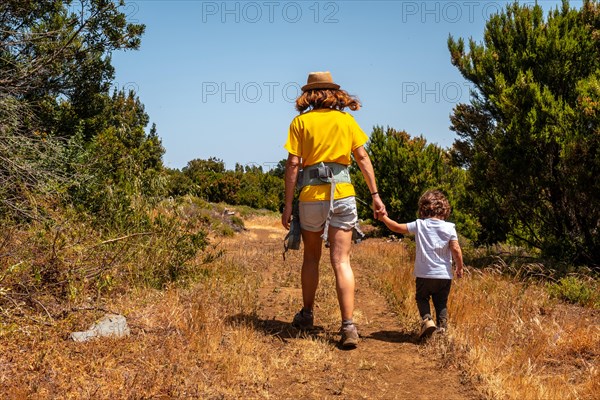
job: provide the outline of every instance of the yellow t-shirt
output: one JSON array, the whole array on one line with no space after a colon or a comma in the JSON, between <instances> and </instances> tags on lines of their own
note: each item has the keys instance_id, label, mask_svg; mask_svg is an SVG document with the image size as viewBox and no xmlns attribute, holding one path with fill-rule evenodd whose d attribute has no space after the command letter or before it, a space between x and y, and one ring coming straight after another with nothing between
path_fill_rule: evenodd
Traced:
<instances>
[{"instance_id":1,"label":"yellow t-shirt","mask_svg":"<svg viewBox=\"0 0 600 400\"><path fill-rule=\"evenodd\" d=\"M298 115L290 124L287 141L284 147L288 152L301 158L303 167L309 166L322 162L332 162L347 165L351 164L351 152L368 141L368 137L350 114L332 109L317 109ZM330 184L323 185L310 185L303 188L298 198L302 201L316 201L329 200L330 194ZM336 185L334 199L337 199L356 195L352 183L341 183Z\"/></svg>"}]
</instances>

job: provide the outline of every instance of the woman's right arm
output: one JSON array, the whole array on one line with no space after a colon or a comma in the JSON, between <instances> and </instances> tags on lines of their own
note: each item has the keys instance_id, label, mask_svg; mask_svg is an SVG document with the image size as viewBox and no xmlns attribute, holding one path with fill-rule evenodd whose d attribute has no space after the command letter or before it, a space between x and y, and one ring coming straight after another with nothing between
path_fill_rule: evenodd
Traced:
<instances>
[{"instance_id":1,"label":"woman's right arm","mask_svg":"<svg viewBox=\"0 0 600 400\"><path fill-rule=\"evenodd\" d=\"M362 173L366 183L372 195L374 218L378 219L382 215L386 212L384 203L382 201L378 193L374 170L370 159L363 145L353 151L354 157Z\"/></svg>"},{"instance_id":2,"label":"woman's right arm","mask_svg":"<svg viewBox=\"0 0 600 400\"><path fill-rule=\"evenodd\" d=\"M293 202L295 189L297 180L297 176L300 165L300 157L297 156L290 153L286 162L285 173L285 203L282 215L282 225L287 229L289 229L292 213Z\"/></svg>"}]
</instances>

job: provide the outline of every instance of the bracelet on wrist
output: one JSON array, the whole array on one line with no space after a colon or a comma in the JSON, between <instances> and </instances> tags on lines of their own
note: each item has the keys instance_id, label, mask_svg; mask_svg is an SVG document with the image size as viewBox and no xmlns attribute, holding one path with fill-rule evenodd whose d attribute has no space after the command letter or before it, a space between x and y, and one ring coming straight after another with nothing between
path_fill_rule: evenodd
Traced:
<instances>
[{"instance_id":1,"label":"bracelet on wrist","mask_svg":"<svg viewBox=\"0 0 600 400\"><path fill-rule=\"evenodd\" d=\"M372 193L371 192L371 196L374 196L379 194L379 192L377 191Z\"/></svg>"}]
</instances>

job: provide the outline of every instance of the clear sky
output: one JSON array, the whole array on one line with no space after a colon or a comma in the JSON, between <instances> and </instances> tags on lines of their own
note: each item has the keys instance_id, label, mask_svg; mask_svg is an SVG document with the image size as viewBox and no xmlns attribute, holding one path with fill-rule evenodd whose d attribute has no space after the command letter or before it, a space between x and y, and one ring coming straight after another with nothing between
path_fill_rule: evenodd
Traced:
<instances>
[{"instance_id":1,"label":"clear sky","mask_svg":"<svg viewBox=\"0 0 600 400\"><path fill-rule=\"evenodd\" d=\"M447 45L448 35L482 41L485 20L505 7L506 1L366 1L216 1L139 0L127 2L122 9L130 21L146 24L146 30L140 50L114 53L113 64L116 69L115 87L136 90L167 151L163 159L169 168L183 168L191 159L215 157L224 161L228 169L234 169L235 163L261 165L266 171L288 156L283 147L290 121L297 115L293 103L310 71L330 71L337 84L361 100L363 107L352 114L368 136L376 125L407 131L412 136L422 135L430 142L446 147L452 146L455 136L449 128L449 116L457 103L469 101L469 85L451 63ZM545 13L561 1L541 0ZM580 7L581 1L571 1L572 5ZM520 1L532 5L534 1Z\"/></svg>"}]
</instances>

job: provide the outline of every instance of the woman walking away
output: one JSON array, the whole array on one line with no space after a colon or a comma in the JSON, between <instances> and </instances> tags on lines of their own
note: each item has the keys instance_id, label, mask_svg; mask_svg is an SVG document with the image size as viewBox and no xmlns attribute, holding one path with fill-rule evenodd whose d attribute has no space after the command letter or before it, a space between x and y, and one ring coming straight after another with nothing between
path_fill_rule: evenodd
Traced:
<instances>
[{"instance_id":1,"label":"woman walking away","mask_svg":"<svg viewBox=\"0 0 600 400\"><path fill-rule=\"evenodd\" d=\"M330 259L335 274L337 295L342 320L340 345L344 347L356 347L359 339L357 329L353 322L355 279L350 263L350 257L353 229L358 229L358 221L354 190L348 170L353 155L372 194L374 217L377 218L385 213L385 207L378 194L372 165L364 146L368 138L350 114L342 111L346 108L355 111L361 107L359 101L335 84L329 71L309 73L307 84L302 87L303 93L296 99L296 108L300 113L290 124L287 141L284 147L289 153L286 164L285 181L285 205L282 216L282 225L289 230L292 213L292 206L296 184L301 188L299 196L299 218L304 249L301 275L303 307L294 317L291 325L302 330L313 329L314 302L319 279L319 265L324 239L330 243Z\"/></svg>"}]
</instances>

